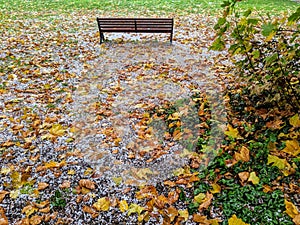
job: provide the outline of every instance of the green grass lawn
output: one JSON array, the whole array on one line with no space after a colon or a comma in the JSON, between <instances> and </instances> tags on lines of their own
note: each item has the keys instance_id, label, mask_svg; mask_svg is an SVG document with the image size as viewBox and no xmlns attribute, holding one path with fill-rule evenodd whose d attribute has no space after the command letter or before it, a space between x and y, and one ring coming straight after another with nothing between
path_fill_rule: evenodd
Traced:
<instances>
[{"instance_id":1,"label":"green grass lawn","mask_svg":"<svg viewBox=\"0 0 300 225\"><path fill-rule=\"evenodd\" d=\"M220 10L220 4L224 1L220 0L168 0L170 1L164 0L110 0L103 1L95 0L42 0L13 0L9 1L5 0L0 0L0 9L9 11L20 10L24 11L59 10L70 11L80 9L112 10L114 11L119 10L124 10L133 11L137 10L142 11L146 10L151 12L152 11L186 12L200 12L207 11L214 12ZM293 10L300 4L293 1L287 0L249 0L239 3L240 7L245 8L251 7L260 10L265 10L272 13L277 13L286 10Z\"/></svg>"}]
</instances>

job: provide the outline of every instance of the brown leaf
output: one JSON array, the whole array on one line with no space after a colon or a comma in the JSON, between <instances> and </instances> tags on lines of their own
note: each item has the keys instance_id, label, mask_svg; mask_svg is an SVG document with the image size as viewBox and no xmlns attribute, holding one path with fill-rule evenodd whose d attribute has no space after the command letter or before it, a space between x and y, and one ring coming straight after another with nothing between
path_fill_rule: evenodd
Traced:
<instances>
[{"instance_id":1,"label":"brown leaf","mask_svg":"<svg viewBox=\"0 0 300 225\"><path fill-rule=\"evenodd\" d=\"M49 185L49 184L44 182L40 182L39 184L38 182L38 191L40 191L46 189Z\"/></svg>"},{"instance_id":2,"label":"brown leaf","mask_svg":"<svg viewBox=\"0 0 300 225\"><path fill-rule=\"evenodd\" d=\"M250 153L249 149L248 149L244 146L243 146L240 151L240 153L237 153L237 151L234 155L235 160L238 161L240 160L244 162L248 162L250 160L250 156L249 153Z\"/></svg>"},{"instance_id":3,"label":"brown leaf","mask_svg":"<svg viewBox=\"0 0 300 225\"><path fill-rule=\"evenodd\" d=\"M202 209L207 209L210 205L212 203L213 195L211 193L207 192L206 194L206 198L204 199L202 204L200 205L198 209L200 210L198 211L202 211Z\"/></svg>"},{"instance_id":4,"label":"brown leaf","mask_svg":"<svg viewBox=\"0 0 300 225\"><path fill-rule=\"evenodd\" d=\"M95 218L100 214L98 213L91 207L84 205L82 208L83 211L90 214L92 217L93 218Z\"/></svg>"},{"instance_id":5,"label":"brown leaf","mask_svg":"<svg viewBox=\"0 0 300 225\"><path fill-rule=\"evenodd\" d=\"M248 180L250 174L248 173L250 172L245 172L247 171L243 172L240 172L238 175L242 182L244 182Z\"/></svg>"},{"instance_id":6,"label":"brown leaf","mask_svg":"<svg viewBox=\"0 0 300 225\"><path fill-rule=\"evenodd\" d=\"M10 192L4 190L0 190L0 204L2 202L6 195L10 193Z\"/></svg>"},{"instance_id":7,"label":"brown leaf","mask_svg":"<svg viewBox=\"0 0 300 225\"><path fill-rule=\"evenodd\" d=\"M196 214L194 214L193 217L193 221L201 224L202 225L209 225L210 223L207 219L207 217L202 215Z\"/></svg>"},{"instance_id":8,"label":"brown leaf","mask_svg":"<svg viewBox=\"0 0 300 225\"><path fill-rule=\"evenodd\" d=\"M94 182L87 179L82 179L79 181L79 185L80 187L84 187L88 189L93 190L95 189L95 184Z\"/></svg>"},{"instance_id":9,"label":"brown leaf","mask_svg":"<svg viewBox=\"0 0 300 225\"><path fill-rule=\"evenodd\" d=\"M294 221L295 225L300 225L300 214L296 215L293 219L293 223Z\"/></svg>"},{"instance_id":10,"label":"brown leaf","mask_svg":"<svg viewBox=\"0 0 300 225\"><path fill-rule=\"evenodd\" d=\"M30 225L37 225L41 223L42 222L42 218L44 217L36 215L34 216L33 216L29 219L30 223Z\"/></svg>"},{"instance_id":11,"label":"brown leaf","mask_svg":"<svg viewBox=\"0 0 300 225\"><path fill-rule=\"evenodd\" d=\"M7 217L6 217L4 209L0 206L0 225L8 225L9 224L8 221Z\"/></svg>"},{"instance_id":12,"label":"brown leaf","mask_svg":"<svg viewBox=\"0 0 300 225\"><path fill-rule=\"evenodd\" d=\"M69 181L65 181L60 185L58 186L62 189L70 188L70 182Z\"/></svg>"}]
</instances>

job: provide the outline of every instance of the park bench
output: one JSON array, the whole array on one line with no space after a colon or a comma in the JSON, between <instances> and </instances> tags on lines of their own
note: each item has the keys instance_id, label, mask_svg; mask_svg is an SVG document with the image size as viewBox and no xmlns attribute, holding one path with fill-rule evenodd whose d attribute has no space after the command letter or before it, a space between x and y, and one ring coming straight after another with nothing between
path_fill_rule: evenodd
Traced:
<instances>
[{"instance_id":1,"label":"park bench","mask_svg":"<svg viewBox=\"0 0 300 225\"><path fill-rule=\"evenodd\" d=\"M100 44L102 44L104 40L104 33L113 32L126 32L133 33L131 32L140 33L170 33L170 43L172 43L173 29L173 18L97 18L98 28L99 26L100 38Z\"/></svg>"}]
</instances>

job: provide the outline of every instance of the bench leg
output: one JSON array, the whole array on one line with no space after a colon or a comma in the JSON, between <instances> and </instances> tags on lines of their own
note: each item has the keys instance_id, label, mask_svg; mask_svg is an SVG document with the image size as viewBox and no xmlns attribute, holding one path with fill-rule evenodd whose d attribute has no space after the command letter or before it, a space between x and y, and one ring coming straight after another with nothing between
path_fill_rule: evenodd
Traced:
<instances>
[{"instance_id":1,"label":"bench leg","mask_svg":"<svg viewBox=\"0 0 300 225\"><path fill-rule=\"evenodd\" d=\"M104 39L104 35L101 31L100 36L100 44L102 44L104 42L105 38Z\"/></svg>"},{"instance_id":2,"label":"bench leg","mask_svg":"<svg viewBox=\"0 0 300 225\"><path fill-rule=\"evenodd\" d=\"M170 35L170 42L172 45L173 34L172 32Z\"/></svg>"}]
</instances>

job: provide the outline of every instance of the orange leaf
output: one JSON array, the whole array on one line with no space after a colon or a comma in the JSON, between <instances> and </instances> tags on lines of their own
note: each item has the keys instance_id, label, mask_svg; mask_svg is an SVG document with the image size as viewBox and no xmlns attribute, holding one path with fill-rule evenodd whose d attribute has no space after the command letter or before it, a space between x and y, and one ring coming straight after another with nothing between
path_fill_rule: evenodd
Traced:
<instances>
[{"instance_id":1,"label":"orange leaf","mask_svg":"<svg viewBox=\"0 0 300 225\"><path fill-rule=\"evenodd\" d=\"M8 225L9 224L8 221L7 217L6 217L4 209L0 206L0 225Z\"/></svg>"},{"instance_id":2,"label":"orange leaf","mask_svg":"<svg viewBox=\"0 0 300 225\"><path fill-rule=\"evenodd\" d=\"M38 190L40 191L46 189L49 185L49 184L44 182L40 182L39 184L38 182Z\"/></svg>"},{"instance_id":3,"label":"orange leaf","mask_svg":"<svg viewBox=\"0 0 300 225\"><path fill-rule=\"evenodd\" d=\"M80 187L84 187L88 189L93 190L95 189L95 184L94 182L87 179L82 179L79 181L79 185Z\"/></svg>"},{"instance_id":4,"label":"orange leaf","mask_svg":"<svg viewBox=\"0 0 300 225\"><path fill-rule=\"evenodd\" d=\"M0 204L8 193L9 195L9 192L4 190L0 190Z\"/></svg>"},{"instance_id":5,"label":"orange leaf","mask_svg":"<svg viewBox=\"0 0 300 225\"><path fill-rule=\"evenodd\" d=\"M300 213L297 208L293 203L288 201L285 198L284 204L285 202L286 211L285 211L291 218L295 218L296 216L300 214Z\"/></svg>"},{"instance_id":6,"label":"orange leaf","mask_svg":"<svg viewBox=\"0 0 300 225\"><path fill-rule=\"evenodd\" d=\"M248 162L250 160L250 156L249 153L250 153L249 149L244 146L243 146L240 151L240 153L237 153L237 151L234 155L235 160L239 161L240 160L244 162Z\"/></svg>"},{"instance_id":7,"label":"orange leaf","mask_svg":"<svg viewBox=\"0 0 300 225\"><path fill-rule=\"evenodd\" d=\"M210 205L212 203L213 195L211 193L207 192L206 194L206 198L204 199L202 204L200 205L198 209L199 209L200 212L202 209L207 209Z\"/></svg>"}]
</instances>

